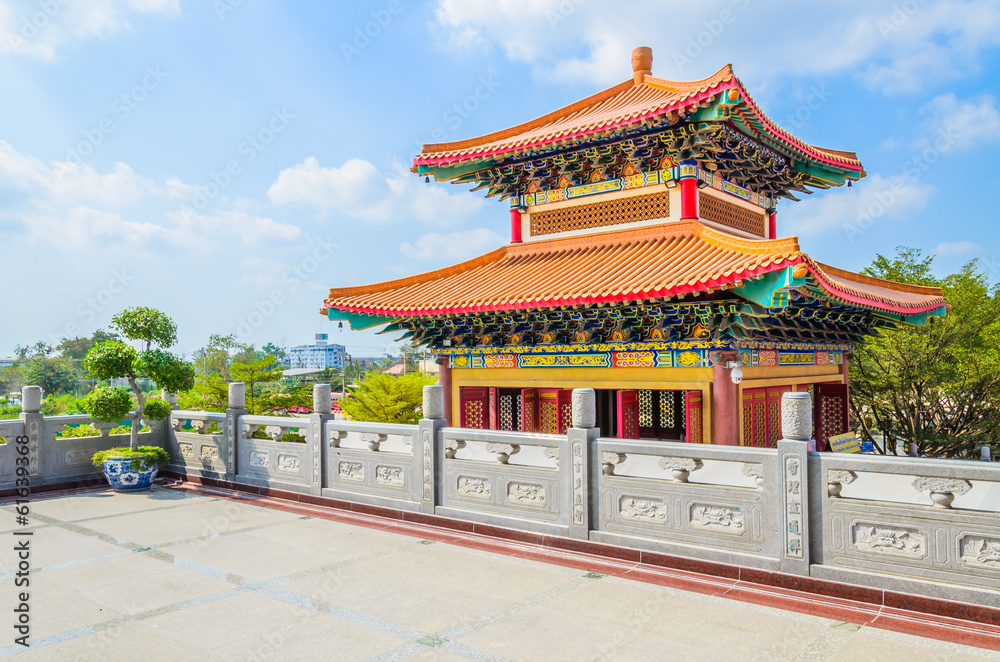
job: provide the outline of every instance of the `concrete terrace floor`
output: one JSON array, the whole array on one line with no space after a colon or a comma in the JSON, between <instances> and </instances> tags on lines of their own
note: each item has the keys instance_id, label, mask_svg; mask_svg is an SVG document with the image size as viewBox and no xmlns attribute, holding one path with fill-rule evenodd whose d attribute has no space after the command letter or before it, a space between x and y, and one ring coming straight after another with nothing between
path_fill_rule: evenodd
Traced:
<instances>
[{"instance_id":1,"label":"concrete terrace floor","mask_svg":"<svg viewBox=\"0 0 1000 662\"><path fill-rule=\"evenodd\" d=\"M128 495L99 490L32 501L31 649L15 646L9 624L0 643L0 656L28 660L262 660L721 660L955 661L1000 660L999 653L600 574L600 560L573 568L487 551L496 547L461 533L394 526L353 514L326 519L187 490L154 487L150 492ZM10 622L15 596L13 544L4 544L1 567L4 622ZM16 516L11 505L0 508L0 532L11 540Z\"/></svg>"}]
</instances>

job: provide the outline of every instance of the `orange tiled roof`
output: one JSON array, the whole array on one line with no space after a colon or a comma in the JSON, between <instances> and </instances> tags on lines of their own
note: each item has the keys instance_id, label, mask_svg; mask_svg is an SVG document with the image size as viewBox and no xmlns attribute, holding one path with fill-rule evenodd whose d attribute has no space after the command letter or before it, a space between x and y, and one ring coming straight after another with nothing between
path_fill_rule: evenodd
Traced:
<instances>
[{"instance_id":1,"label":"orange tiled roof","mask_svg":"<svg viewBox=\"0 0 1000 662\"><path fill-rule=\"evenodd\" d=\"M648 118L672 112L682 112L726 90L734 89L738 92L740 104L739 112L771 137L804 156L829 164L853 170L861 171L861 164L854 153L820 148L805 143L779 127L763 114L733 72L731 65L727 65L715 74L702 80L688 82L672 81L647 75L639 85L630 80L538 118L510 128L475 138L454 142L424 145L421 153L414 161L415 166L443 164L489 158L557 141L566 140L643 121Z\"/></svg>"},{"instance_id":2,"label":"orange tiled roof","mask_svg":"<svg viewBox=\"0 0 1000 662\"><path fill-rule=\"evenodd\" d=\"M661 299L725 287L738 287L745 279L804 262L819 286L834 297L859 306L903 314L915 314L936 309L945 304L940 289L903 285L854 274L815 263L799 249L797 239L755 240L738 238L706 227L695 220L577 237L508 245L458 265L402 279L371 285L331 289L325 304L328 308L393 317L425 316Z\"/></svg>"}]
</instances>

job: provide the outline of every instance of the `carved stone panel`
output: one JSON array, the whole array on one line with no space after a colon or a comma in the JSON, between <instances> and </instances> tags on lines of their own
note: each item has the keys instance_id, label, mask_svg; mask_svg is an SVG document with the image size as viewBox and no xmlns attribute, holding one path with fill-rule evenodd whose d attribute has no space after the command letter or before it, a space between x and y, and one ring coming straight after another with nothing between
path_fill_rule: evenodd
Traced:
<instances>
[{"instance_id":1,"label":"carved stone panel","mask_svg":"<svg viewBox=\"0 0 1000 662\"><path fill-rule=\"evenodd\" d=\"M178 443L179 451L182 457L194 457L194 447L192 443Z\"/></svg>"},{"instance_id":2,"label":"carved stone panel","mask_svg":"<svg viewBox=\"0 0 1000 662\"><path fill-rule=\"evenodd\" d=\"M491 482L489 478L481 477L459 476L457 482L457 493L461 495L488 500L491 498L492 494Z\"/></svg>"},{"instance_id":3,"label":"carved stone panel","mask_svg":"<svg viewBox=\"0 0 1000 662\"><path fill-rule=\"evenodd\" d=\"M1000 570L1000 539L977 535L965 535L960 540L960 559L963 564L973 567Z\"/></svg>"},{"instance_id":4,"label":"carved stone panel","mask_svg":"<svg viewBox=\"0 0 1000 662\"><path fill-rule=\"evenodd\" d=\"M375 479L377 484L393 487L403 487L405 482L404 471L403 467L389 466L381 466L376 466L375 475Z\"/></svg>"},{"instance_id":5,"label":"carved stone panel","mask_svg":"<svg viewBox=\"0 0 1000 662\"><path fill-rule=\"evenodd\" d=\"M364 467L362 463L356 462L340 461L338 467L338 475L341 480L345 480L357 482L364 482Z\"/></svg>"},{"instance_id":6,"label":"carved stone panel","mask_svg":"<svg viewBox=\"0 0 1000 662\"><path fill-rule=\"evenodd\" d=\"M423 502L432 502L433 498L433 443L430 430L424 429L422 433L423 461L422 472L423 483L422 498Z\"/></svg>"},{"instance_id":7,"label":"carved stone panel","mask_svg":"<svg viewBox=\"0 0 1000 662\"><path fill-rule=\"evenodd\" d=\"M746 530L745 516L742 508L709 504L693 503L690 508L690 526L695 529L738 535L743 535Z\"/></svg>"},{"instance_id":8,"label":"carved stone panel","mask_svg":"<svg viewBox=\"0 0 1000 662\"><path fill-rule=\"evenodd\" d=\"M624 520L646 522L659 524L667 522L667 506L662 500L635 496L622 495L619 502L619 516Z\"/></svg>"},{"instance_id":9,"label":"carved stone panel","mask_svg":"<svg viewBox=\"0 0 1000 662\"><path fill-rule=\"evenodd\" d=\"M920 559L925 556L927 547L925 533L913 528L860 522L853 525L851 529L851 543L857 551L874 554L893 556L912 559Z\"/></svg>"},{"instance_id":10,"label":"carved stone panel","mask_svg":"<svg viewBox=\"0 0 1000 662\"><path fill-rule=\"evenodd\" d=\"M200 455L201 459L210 462L214 462L219 461L219 453L217 447L205 445L206 446L202 446Z\"/></svg>"},{"instance_id":11,"label":"carved stone panel","mask_svg":"<svg viewBox=\"0 0 1000 662\"><path fill-rule=\"evenodd\" d=\"M545 507L547 500L545 487L541 485L535 484L511 481L508 486L508 490L507 499L508 503L540 507Z\"/></svg>"},{"instance_id":12,"label":"carved stone panel","mask_svg":"<svg viewBox=\"0 0 1000 662\"><path fill-rule=\"evenodd\" d=\"M300 467L300 458L295 455L278 454L278 470L281 471L294 473L299 471Z\"/></svg>"},{"instance_id":13,"label":"carved stone panel","mask_svg":"<svg viewBox=\"0 0 1000 662\"><path fill-rule=\"evenodd\" d=\"M249 462L250 466L260 468L269 468L269 457L266 452L256 451L249 451Z\"/></svg>"}]
</instances>

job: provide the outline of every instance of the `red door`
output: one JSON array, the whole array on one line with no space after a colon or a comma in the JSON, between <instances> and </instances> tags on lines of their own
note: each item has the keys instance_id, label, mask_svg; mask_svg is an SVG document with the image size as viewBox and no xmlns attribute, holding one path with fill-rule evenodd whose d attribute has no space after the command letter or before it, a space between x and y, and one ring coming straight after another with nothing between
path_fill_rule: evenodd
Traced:
<instances>
[{"instance_id":1,"label":"red door","mask_svg":"<svg viewBox=\"0 0 1000 662\"><path fill-rule=\"evenodd\" d=\"M535 389L523 389L521 392L521 431L526 432L535 432L537 426L536 422L537 418L536 413L536 394Z\"/></svg>"},{"instance_id":2,"label":"red door","mask_svg":"<svg viewBox=\"0 0 1000 662\"><path fill-rule=\"evenodd\" d=\"M638 422L640 438L659 438L657 414L659 392L651 390L639 390L637 393L637 401L639 422Z\"/></svg>"},{"instance_id":3,"label":"red door","mask_svg":"<svg viewBox=\"0 0 1000 662\"><path fill-rule=\"evenodd\" d=\"M639 419L638 393L634 390L618 390L617 395L617 438L622 439L640 439Z\"/></svg>"},{"instance_id":4,"label":"red door","mask_svg":"<svg viewBox=\"0 0 1000 662\"><path fill-rule=\"evenodd\" d=\"M499 408L498 389L494 387L490 387L488 390L489 429L494 430L499 430Z\"/></svg>"},{"instance_id":5,"label":"red door","mask_svg":"<svg viewBox=\"0 0 1000 662\"><path fill-rule=\"evenodd\" d=\"M572 427L572 389L561 389L559 393L558 401L559 405L559 434L565 434L568 429Z\"/></svg>"},{"instance_id":6,"label":"red door","mask_svg":"<svg viewBox=\"0 0 1000 662\"><path fill-rule=\"evenodd\" d=\"M680 439L684 426L684 411L682 405L682 391L660 391L659 394L657 411L658 415L658 438Z\"/></svg>"},{"instance_id":7,"label":"red door","mask_svg":"<svg viewBox=\"0 0 1000 662\"><path fill-rule=\"evenodd\" d=\"M685 438L687 443L704 443L703 432L703 397L701 391L690 391L684 393L684 404L685 426L686 434Z\"/></svg>"},{"instance_id":8,"label":"red door","mask_svg":"<svg viewBox=\"0 0 1000 662\"><path fill-rule=\"evenodd\" d=\"M768 447L767 414L767 388L755 388L753 389L744 389L742 397L742 408L743 446L762 447Z\"/></svg>"},{"instance_id":9,"label":"red door","mask_svg":"<svg viewBox=\"0 0 1000 662\"><path fill-rule=\"evenodd\" d=\"M815 390L814 415L814 426L816 438L816 450L821 451L826 450L830 437L848 432L847 400L847 387L843 384L817 384Z\"/></svg>"},{"instance_id":10,"label":"red door","mask_svg":"<svg viewBox=\"0 0 1000 662\"><path fill-rule=\"evenodd\" d=\"M488 429L489 423L489 412L488 389L483 387L460 387L460 412L461 427L469 429Z\"/></svg>"}]
</instances>

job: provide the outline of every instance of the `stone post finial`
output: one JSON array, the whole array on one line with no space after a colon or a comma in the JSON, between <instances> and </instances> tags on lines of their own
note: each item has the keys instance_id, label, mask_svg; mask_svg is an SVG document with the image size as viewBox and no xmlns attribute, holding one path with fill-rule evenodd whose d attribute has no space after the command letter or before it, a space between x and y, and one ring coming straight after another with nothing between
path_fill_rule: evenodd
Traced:
<instances>
[{"instance_id":1,"label":"stone post finial","mask_svg":"<svg viewBox=\"0 0 1000 662\"><path fill-rule=\"evenodd\" d=\"M21 408L23 413L39 413L42 399L42 389L38 386L22 386Z\"/></svg>"},{"instance_id":2,"label":"stone post finial","mask_svg":"<svg viewBox=\"0 0 1000 662\"><path fill-rule=\"evenodd\" d=\"M577 388L572 391L571 401L572 409L572 424L574 428L588 429L596 427L596 394L594 388Z\"/></svg>"},{"instance_id":3,"label":"stone post finial","mask_svg":"<svg viewBox=\"0 0 1000 662\"><path fill-rule=\"evenodd\" d=\"M176 393L170 393L165 389L161 389L161 396L163 400L169 404L173 408L177 407L178 398Z\"/></svg>"},{"instance_id":4,"label":"stone post finial","mask_svg":"<svg viewBox=\"0 0 1000 662\"><path fill-rule=\"evenodd\" d=\"M423 403L422 408L423 418L428 419L443 419L445 415L444 390L442 386L437 384L423 386Z\"/></svg>"},{"instance_id":5,"label":"stone post finial","mask_svg":"<svg viewBox=\"0 0 1000 662\"><path fill-rule=\"evenodd\" d=\"M812 425L813 421L812 402L808 392L785 392L782 397L781 408L782 438L788 440L811 441L813 432Z\"/></svg>"},{"instance_id":6,"label":"stone post finial","mask_svg":"<svg viewBox=\"0 0 1000 662\"><path fill-rule=\"evenodd\" d=\"M228 405L230 409L241 409L245 408L245 386L244 382L233 382L228 385Z\"/></svg>"},{"instance_id":7,"label":"stone post finial","mask_svg":"<svg viewBox=\"0 0 1000 662\"><path fill-rule=\"evenodd\" d=\"M331 413L331 385L327 383L319 384L313 385L313 413L320 414L327 414Z\"/></svg>"}]
</instances>

